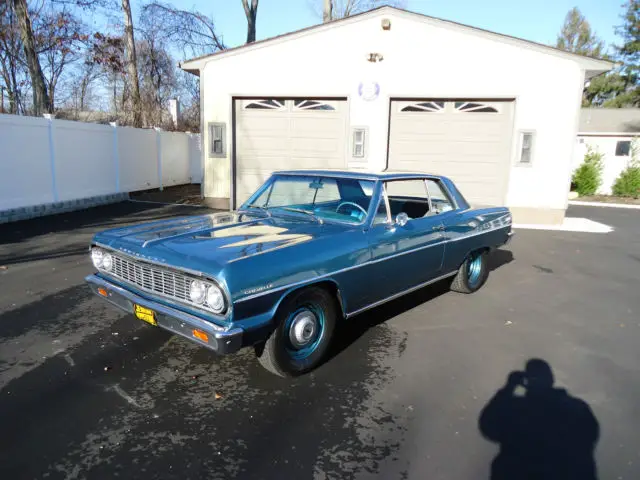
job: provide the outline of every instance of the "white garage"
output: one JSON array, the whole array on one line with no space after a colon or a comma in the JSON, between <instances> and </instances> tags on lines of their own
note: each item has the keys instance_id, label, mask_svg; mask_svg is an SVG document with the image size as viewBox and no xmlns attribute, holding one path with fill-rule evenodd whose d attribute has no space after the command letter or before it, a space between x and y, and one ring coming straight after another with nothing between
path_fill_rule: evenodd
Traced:
<instances>
[{"instance_id":1,"label":"white garage","mask_svg":"<svg viewBox=\"0 0 640 480\"><path fill-rule=\"evenodd\" d=\"M612 62L580 56L528 41L390 7L383 8L183 62L180 67L200 77L204 176L204 193L213 206L235 209L273 170L299 168L340 168L381 171L385 169L423 171L450 176L473 204L510 206L517 222L561 223L566 209L583 82L612 68Z\"/></svg>"}]
</instances>

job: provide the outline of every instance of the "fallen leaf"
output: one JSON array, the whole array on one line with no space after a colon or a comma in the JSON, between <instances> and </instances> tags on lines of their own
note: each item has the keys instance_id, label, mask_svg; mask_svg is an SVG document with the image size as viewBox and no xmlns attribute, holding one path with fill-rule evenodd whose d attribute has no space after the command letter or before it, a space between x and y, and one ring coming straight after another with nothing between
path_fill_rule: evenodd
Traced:
<instances>
[{"instance_id":1,"label":"fallen leaf","mask_svg":"<svg viewBox=\"0 0 640 480\"><path fill-rule=\"evenodd\" d=\"M215 399L218 400L224 397L221 396L223 395L221 395L216 392L215 393Z\"/></svg>"},{"instance_id":2,"label":"fallen leaf","mask_svg":"<svg viewBox=\"0 0 640 480\"><path fill-rule=\"evenodd\" d=\"M0 270L7 270L8 268L7 266L3 265L1 267L0 265Z\"/></svg>"}]
</instances>

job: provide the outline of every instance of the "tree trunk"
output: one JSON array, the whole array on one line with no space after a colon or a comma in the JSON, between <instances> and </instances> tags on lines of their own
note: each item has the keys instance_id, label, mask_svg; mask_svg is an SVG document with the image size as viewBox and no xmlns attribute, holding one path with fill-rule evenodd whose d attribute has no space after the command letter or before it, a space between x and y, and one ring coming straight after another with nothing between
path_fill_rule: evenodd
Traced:
<instances>
[{"instance_id":1,"label":"tree trunk","mask_svg":"<svg viewBox=\"0 0 640 480\"><path fill-rule=\"evenodd\" d=\"M332 20L332 16L333 2L332 0L324 0L323 17L323 24Z\"/></svg>"},{"instance_id":2,"label":"tree trunk","mask_svg":"<svg viewBox=\"0 0 640 480\"><path fill-rule=\"evenodd\" d=\"M50 101L48 96L44 77L35 48L34 37L27 7L26 0L12 0L15 13L17 17L20 29L24 52L32 83L34 114L38 116L45 112L50 110Z\"/></svg>"},{"instance_id":3,"label":"tree trunk","mask_svg":"<svg viewBox=\"0 0 640 480\"><path fill-rule=\"evenodd\" d=\"M247 39L246 43L250 43L255 42L256 36L256 22L257 16L258 0L250 0L251 4L249 6L249 0L242 0L243 5L245 12L247 20Z\"/></svg>"},{"instance_id":4,"label":"tree trunk","mask_svg":"<svg viewBox=\"0 0 640 480\"><path fill-rule=\"evenodd\" d=\"M142 127L141 103L135 45L131 10L129 0L122 0L122 5L125 21L124 37L128 75L131 89L132 108L133 112L133 127Z\"/></svg>"}]
</instances>

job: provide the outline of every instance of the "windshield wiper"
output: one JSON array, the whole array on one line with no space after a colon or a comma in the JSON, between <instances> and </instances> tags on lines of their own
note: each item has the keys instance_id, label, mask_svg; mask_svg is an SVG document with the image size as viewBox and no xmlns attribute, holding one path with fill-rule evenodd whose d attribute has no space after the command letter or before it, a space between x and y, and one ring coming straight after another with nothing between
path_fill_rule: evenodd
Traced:
<instances>
[{"instance_id":1,"label":"windshield wiper","mask_svg":"<svg viewBox=\"0 0 640 480\"><path fill-rule=\"evenodd\" d=\"M260 210L267 214L267 216L271 217L272 215L268 208L264 206L255 204L250 204L245 207L248 208L258 209Z\"/></svg>"},{"instance_id":2,"label":"windshield wiper","mask_svg":"<svg viewBox=\"0 0 640 480\"><path fill-rule=\"evenodd\" d=\"M277 208L297 213L302 213L310 216L315 220L317 220L320 224L324 223L322 219L318 217L312 212L307 210L290 207L278 206L280 207L271 207L273 208Z\"/></svg>"}]
</instances>

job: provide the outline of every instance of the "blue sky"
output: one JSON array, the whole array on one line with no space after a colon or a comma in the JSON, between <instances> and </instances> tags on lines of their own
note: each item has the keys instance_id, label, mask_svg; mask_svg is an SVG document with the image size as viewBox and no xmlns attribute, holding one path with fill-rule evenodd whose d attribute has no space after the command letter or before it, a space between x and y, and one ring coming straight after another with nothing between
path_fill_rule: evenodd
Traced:
<instances>
[{"instance_id":1,"label":"blue sky","mask_svg":"<svg viewBox=\"0 0 640 480\"><path fill-rule=\"evenodd\" d=\"M568 9L577 5L600 37L610 44L617 41L613 28L621 23L622 0L539 0L535 1L509 0L408 0L406 7L410 10L542 43L554 43ZM263 39L319 23L320 19L313 11L313 0L260 0L257 21L257 38ZM168 0L175 5L188 10L192 6L202 12L213 16L219 31L228 47L243 44L246 38L246 22L241 0ZM143 3L139 0L133 0L134 9ZM322 0L315 0L317 5Z\"/></svg>"}]
</instances>

